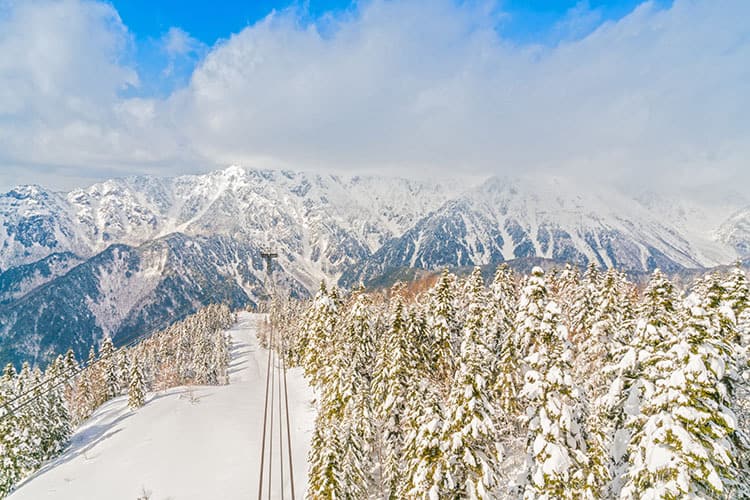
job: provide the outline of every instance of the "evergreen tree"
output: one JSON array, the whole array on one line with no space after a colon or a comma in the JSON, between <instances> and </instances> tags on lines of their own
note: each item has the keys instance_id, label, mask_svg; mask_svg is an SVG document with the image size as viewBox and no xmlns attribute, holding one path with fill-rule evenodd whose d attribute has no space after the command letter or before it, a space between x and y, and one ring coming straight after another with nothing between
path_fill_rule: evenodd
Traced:
<instances>
[{"instance_id":1,"label":"evergreen tree","mask_svg":"<svg viewBox=\"0 0 750 500\"><path fill-rule=\"evenodd\" d=\"M674 286L657 269L653 274L638 307L636 328L629 348L622 360L621 390L623 395L618 405L622 416L617 420L623 420L628 437L626 470L621 496L625 498L636 498L649 492L659 492L665 485L669 471L663 470L664 464L655 467L651 460L653 451L662 450L652 438L656 438L652 425L663 418L663 405L668 404L659 392L674 370L674 361L671 356L671 351L678 342L679 314ZM620 475L622 470L617 470L616 475Z\"/></svg>"},{"instance_id":2,"label":"evergreen tree","mask_svg":"<svg viewBox=\"0 0 750 500\"><path fill-rule=\"evenodd\" d=\"M346 480L343 465L344 448L339 437L339 427L332 422L329 415L319 411L316 420L309 455L309 474L307 494L307 498L317 500L321 499L330 500L346 498L344 491Z\"/></svg>"},{"instance_id":3,"label":"evergreen tree","mask_svg":"<svg viewBox=\"0 0 750 500\"><path fill-rule=\"evenodd\" d=\"M409 474L405 488L405 497L409 498L434 500L447 497L449 493L455 486L446 474L449 469L447 447L443 440L443 428L445 421L445 411L441 396L430 383L425 382L420 385L419 395L420 411L415 415L416 427L409 435L406 440L404 458Z\"/></svg>"},{"instance_id":4,"label":"evergreen tree","mask_svg":"<svg viewBox=\"0 0 750 500\"><path fill-rule=\"evenodd\" d=\"M64 386L54 387L65 375L64 369L65 361L62 356L58 356L48 369L45 376L47 380L44 409L44 413L46 420L46 438L42 450L42 460L48 460L56 456L63 451L70 438L72 431L71 417L66 399Z\"/></svg>"},{"instance_id":5,"label":"evergreen tree","mask_svg":"<svg viewBox=\"0 0 750 500\"><path fill-rule=\"evenodd\" d=\"M15 390L17 375L13 366L9 364L5 368L0 379L0 497L4 497L12 491L13 486L25 476L28 457L33 451L28 442L28 431L23 427L23 423L17 414L11 413L8 404L17 394Z\"/></svg>"},{"instance_id":6,"label":"evergreen tree","mask_svg":"<svg viewBox=\"0 0 750 500\"><path fill-rule=\"evenodd\" d=\"M549 294L541 268L533 268L531 275L527 276L521 290L514 329L515 333L514 343L518 357L523 360L528 354L534 341L534 337L542 328L546 305L549 299Z\"/></svg>"},{"instance_id":7,"label":"evergreen tree","mask_svg":"<svg viewBox=\"0 0 750 500\"><path fill-rule=\"evenodd\" d=\"M108 336L104 338L101 346L99 366L102 372L104 386L103 395L104 401L111 399L119 395L120 391L117 369L116 351L111 338Z\"/></svg>"},{"instance_id":8,"label":"evergreen tree","mask_svg":"<svg viewBox=\"0 0 750 500\"><path fill-rule=\"evenodd\" d=\"M329 292L324 282L321 282L320 288L307 314L303 328L304 332L302 344L303 368L314 386L318 386L326 382L322 379L329 358L331 344L335 336L338 325L340 302L337 291L335 287Z\"/></svg>"},{"instance_id":9,"label":"evergreen tree","mask_svg":"<svg viewBox=\"0 0 750 500\"><path fill-rule=\"evenodd\" d=\"M405 474L402 458L406 430L404 425L407 417L409 399L412 394L417 371L415 365L416 356L414 344L408 336L407 314L400 294L396 292L388 330L382 339L379 351L374 382L375 400L381 402L377 413L383 423L382 444L382 468L381 473L384 492L388 498L398 498L405 484L404 478Z\"/></svg>"},{"instance_id":10,"label":"evergreen tree","mask_svg":"<svg viewBox=\"0 0 750 500\"><path fill-rule=\"evenodd\" d=\"M87 419L93 413L95 402L89 379L90 370L86 369L79 374L76 380L74 395L71 406L72 410L72 417L74 425L78 425Z\"/></svg>"},{"instance_id":11,"label":"evergreen tree","mask_svg":"<svg viewBox=\"0 0 750 500\"><path fill-rule=\"evenodd\" d=\"M351 408L353 375L350 364L348 369L345 360L350 354L343 344L344 335L332 329L329 334L337 336L326 340L334 345L330 352L334 357L318 369L317 377L320 382L320 395L314 432L309 455L310 465L308 497L318 499L354 498L362 492L363 476L360 466L362 445L347 414L347 410Z\"/></svg>"},{"instance_id":12,"label":"evergreen tree","mask_svg":"<svg viewBox=\"0 0 750 500\"><path fill-rule=\"evenodd\" d=\"M211 385L216 384L218 380L214 354L214 346L210 337L210 332L204 326L197 331L197 346L194 353L193 360L193 365L195 368L195 380L198 384L207 385Z\"/></svg>"},{"instance_id":13,"label":"evergreen tree","mask_svg":"<svg viewBox=\"0 0 750 500\"><path fill-rule=\"evenodd\" d=\"M493 420L493 407L487 382L492 375L489 369L492 364L493 353L488 342L488 326L486 322L486 297L480 269L476 267L467 283L467 295L470 299L460 350L458 369L455 375L449 398L448 413L443 430L443 441L448 444L448 463L444 478L433 478L440 483L433 486L441 490L438 495L454 498L471 498L484 499L493 498L497 486L496 477L499 459L498 441Z\"/></svg>"},{"instance_id":14,"label":"evergreen tree","mask_svg":"<svg viewBox=\"0 0 750 500\"><path fill-rule=\"evenodd\" d=\"M493 347L495 352L500 352L505 339L512 333L517 312L517 308L518 296L515 284L515 278L508 265L504 263L497 268L492 283L489 288L489 299L493 312L492 316L494 320L494 324L492 326L495 339Z\"/></svg>"},{"instance_id":15,"label":"evergreen tree","mask_svg":"<svg viewBox=\"0 0 750 500\"><path fill-rule=\"evenodd\" d=\"M348 432L355 434L351 437L352 447L347 454L346 460L348 464L346 468L353 471L354 483L361 479L361 488L366 491L371 478L373 465L371 457L374 449L375 429L373 425L374 413L372 393L373 373L372 359L376 356L375 335L370 317L370 300L361 291L353 295L345 318L344 351L349 353L351 358L351 396L348 402L347 410Z\"/></svg>"},{"instance_id":16,"label":"evergreen tree","mask_svg":"<svg viewBox=\"0 0 750 500\"><path fill-rule=\"evenodd\" d=\"M561 322L559 305L550 300L545 306L541 321L531 323L537 330L526 330L530 340L529 350L524 360L527 367L522 394L529 403L526 414L528 431L527 442L528 462L526 472L527 482L524 488L524 498L595 498L587 481L587 460L581 418L575 407L577 391L571 376L572 352L566 339L567 333ZM542 300L546 293L543 271L536 267L532 272L535 296ZM544 304L540 300L539 308Z\"/></svg>"},{"instance_id":17,"label":"evergreen tree","mask_svg":"<svg viewBox=\"0 0 750 500\"><path fill-rule=\"evenodd\" d=\"M514 325L517 314L517 296L514 277L507 265L503 264L497 270L490 291L491 302L494 307L494 320L492 327L494 331L493 350L496 354L495 364L493 371L492 389L502 417L499 422L510 431L516 430L516 425L521 414L521 408L519 402L519 393L522 386L518 349L518 339L514 332Z\"/></svg>"},{"instance_id":18,"label":"evergreen tree","mask_svg":"<svg viewBox=\"0 0 750 500\"><path fill-rule=\"evenodd\" d=\"M122 394L129 386L130 376L130 364L127 350L121 348L116 357L116 376L118 392L118 395ZM160 364L161 366L161 359Z\"/></svg>"},{"instance_id":19,"label":"evergreen tree","mask_svg":"<svg viewBox=\"0 0 750 500\"><path fill-rule=\"evenodd\" d=\"M735 317L739 318L746 309L750 308L750 284L744 271L739 266L735 266L732 270L726 285L727 291L727 297L730 307L734 310Z\"/></svg>"},{"instance_id":20,"label":"evergreen tree","mask_svg":"<svg viewBox=\"0 0 750 500\"><path fill-rule=\"evenodd\" d=\"M629 286L619 273L611 269L596 280L597 285L589 287L591 295L589 302L593 308L590 314L591 331L579 338L574 367L574 379L582 391L579 402L585 423L585 432L589 462L589 475L587 480L594 490L603 496L608 495L615 465L611 452L618 426L617 418L613 415L607 394L609 389L615 382L616 365L627 347L633 323L632 309L629 305Z\"/></svg>"},{"instance_id":21,"label":"evergreen tree","mask_svg":"<svg viewBox=\"0 0 750 500\"><path fill-rule=\"evenodd\" d=\"M130 380L128 394L128 406L133 409L136 409L144 405L145 399L145 390L142 370L139 363L136 359L132 359L131 366Z\"/></svg>"},{"instance_id":22,"label":"evergreen tree","mask_svg":"<svg viewBox=\"0 0 750 500\"><path fill-rule=\"evenodd\" d=\"M428 296L428 307L429 313L427 319L428 328L431 341L429 350L432 354L430 364L435 375L435 381L441 389L446 398L454 372L454 361L458 343L458 322L455 310L455 276L451 275L446 268L442 273L440 278Z\"/></svg>"}]
</instances>

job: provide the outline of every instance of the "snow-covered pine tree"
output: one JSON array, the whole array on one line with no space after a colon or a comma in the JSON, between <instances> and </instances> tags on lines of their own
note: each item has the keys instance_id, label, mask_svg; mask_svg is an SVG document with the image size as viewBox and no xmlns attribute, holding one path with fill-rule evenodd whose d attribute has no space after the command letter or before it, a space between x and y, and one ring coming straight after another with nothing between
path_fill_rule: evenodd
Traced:
<instances>
[{"instance_id":1,"label":"snow-covered pine tree","mask_svg":"<svg viewBox=\"0 0 750 500\"><path fill-rule=\"evenodd\" d=\"M107 335L102 342L100 353L100 360L99 364L104 384L104 395L105 401L113 398L120 394L120 390L117 369L116 351L112 339Z\"/></svg>"},{"instance_id":2,"label":"snow-covered pine tree","mask_svg":"<svg viewBox=\"0 0 750 500\"><path fill-rule=\"evenodd\" d=\"M547 287L543 271L539 268L534 268L531 274L523 278L516 311L516 315L512 332L506 339L500 353L496 391L498 404L504 411L511 426L526 417L521 405L519 395L524 384L525 373L528 368L524 361L530 350L536 334L540 331L546 305L549 300L549 291Z\"/></svg>"},{"instance_id":3,"label":"snow-covered pine tree","mask_svg":"<svg viewBox=\"0 0 750 500\"><path fill-rule=\"evenodd\" d=\"M230 341L228 335L223 332L217 332L214 334L213 357L212 362L214 366L214 370L217 375L216 383L224 385L229 384L229 379L228 370L231 359L230 352Z\"/></svg>"},{"instance_id":4,"label":"snow-covered pine tree","mask_svg":"<svg viewBox=\"0 0 750 500\"><path fill-rule=\"evenodd\" d=\"M541 320L527 322L525 333L530 342L524 362L526 366L522 394L527 401L527 452L526 483L523 490L523 498L562 499L596 498L587 481L587 460L581 418L576 405L577 390L571 375L572 352L566 339L567 333L561 321L559 307L554 301L543 302L547 294L543 271L539 268L534 268L528 286L532 288L524 294L528 297L534 297L536 307L543 308ZM530 309L539 314L536 308Z\"/></svg>"},{"instance_id":5,"label":"snow-covered pine tree","mask_svg":"<svg viewBox=\"0 0 750 500\"><path fill-rule=\"evenodd\" d=\"M339 322L331 350L334 356L330 361L330 373L325 375L326 387L323 391L322 404L329 408L330 414L327 425L335 428L336 440L341 446L341 456L331 455L331 459L336 459L340 464L344 480L341 486L343 498L363 498L368 490L369 462L364 455L369 455L369 444L367 440L371 429L363 420L367 414L369 391L367 379L362 377L364 369L359 351L366 340L355 337L356 333L367 335L367 326L360 323L352 325L347 320L352 319L348 312L344 312L344 321Z\"/></svg>"},{"instance_id":6,"label":"snow-covered pine tree","mask_svg":"<svg viewBox=\"0 0 750 500\"><path fill-rule=\"evenodd\" d=\"M214 346L211 337L211 333L204 324L201 327L197 332L197 344L193 356L193 365L195 368L195 382L204 385L212 385L217 383L217 372L215 363L216 359L214 356Z\"/></svg>"},{"instance_id":7,"label":"snow-covered pine tree","mask_svg":"<svg viewBox=\"0 0 750 500\"><path fill-rule=\"evenodd\" d=\"M725 286L727 289L727 298L737 318L741 316L744 311L750 308L750 283L744 270L738 265L733 268Z\"/></svg>"},{"instance_id":8,"label":"snow-covered pine tree","mask_svg":"<svg viewBox=\"0 0 750 500\"><path fill-rule=\"evenodd\" d=\"M415 359L414 361L416 370L418 371L421 377L431 373L433 368L432 361L433 353L431 349L432 338L428 333L426 315L424 308L418 304L414 304L409 308L406 320L407 326L407 337L413 342Z\"/></svg>"},{"instance_id":9,"label":"snow-covered pine tree","mask_svg":"<svg viewBox=\"0 0 750 500\"><path fill-rule=\"evenodd\" d=\"M74 392L74 397L71 402L71 409L73 424L78 425L87 419L92 413L95 406L95 402L90 383L90 371L85 368L76 378Z\"/></svg>"},{"instance_id":10,"label":"snow-covered pine tree","mask_svg":"<svg viewBox=\"0 0 750 500\"><path fill-rule=\"evenodd\" d=\"M116 356L116 374L118 391L118 395L123 394L129 385L130 373L130 365L128 353L126 349L120 349Z\"/></svg>"},{"instance_id":11,"label":"snow-covered pine tree","mask_svg":"<svg viewBox=\"0 0 750 500\"><path fill-rule=\"evenodd\" d=\"M623 484L620 494L622 498L640 498L646 494L658 495L672 491L670 463L671 458L660 444L662 440L672 439L667 427L657 435L654 424L668 425L670 421L664 420L663 405L667 404L663 392L675 368L675 361L672 357L672 350L679 341L680 312L673 284L657 269L649 281L637 310L637 322L630 346L620 363L620 375L610 394L618 391L621 395L615 406L619 410L613 415L617 422L624 420L626 433L620 433L619 438L627 438L627 463L622 464L627 468L615 470L614 489ZM618 466L623 461L617 452L614 458ZM621 448L620 443L615 442L615 448Z\"/></svg>"},{"instance_id":12,"label":"snow-covered pine tree","mask_svg":"<svg viewBox=\"0 0 750 500\"><path fill-rule=\"evenodd\" d=\"M330 416L323 411L319 411L316 420L309 455L309 472L307 494L307 498L311 500L333 500L346 498L344 490L347 480L344 470L343 457L346 452L339 436L340 428L331 421Z\"/></svg>"},{"instance_id":13,"label":"snow-covered pine tree","mask_svg":"<svg viewBox=\"0 0 750 500\"><path fill-rule=\"evenodd\" d=\"M310 464L308 498L321 499L354 498L360 497L366 492L362 455L364 448L359 435L354 428L352 417L353 386L355 379L353 365L348 362L351 353L346 344L347 332L334 329L329 331L334 337L326 339L331 357L326 364L318 369L319 391L318 412L309 457Z\"/></svg>"},{"instance_id":14,"label":"snow-covered pine tree","mask_svg":"<svg viewBox=\"0 0 750 500\"><path fill-rule=\"evenodd\" d=\"M447 447L448 463L444 478L435 477L439 494L454 498L490 499L494 497L497 487L497 474L500 451L497 446L498 439L493 420L494 408L487 382L492 378L491 368L494 355L490 346L486 310L487 300L480 268L476 267L467 281L468 310L466 316L457 369L449 395L448 410L442 438Z\"/></svg>"},{"instance_id":15,"label":"snow-covered pine tree","mask_svg":"<svg viewBox=\"0 0 750 500\"><path fill-rule=\"evenodd\" d=\"M579 268L575 267L568 263L558 275L554 275L552 271L545 276L545 281L549 296L555 300L561 308L563 314L562 319L565 326L572 332L573 316L578 313L580 306L575 304L580 295L580 290L582 286L582 278Z\"/></svg>"},{"instance_id":16,"label":"snow-covered pine tree","mask_svg":"<svg viewBox=\"0 0 750 500\"><path fill-rule=\"evenodd\" d=\"M19 448L28 450L19 454L19 460L22 476L25 477L33 472L40 465L39 450L44 431L42 422L39 417L42 411L37 397L40 392L38 388L29 394L27 394L32 387L37 386L41 376L38 369L32 371L28 362L24 362L21 369L16 378L15 396L22 398L15 404L24 406L15 412L16 414L18 428L21 430ZM22 394L28 395L21 397Z\"/></svg>"},{"instance_id":17,"label":"snow-covered pine tree","mask_svg":"<svg viewBox=\"0 0 750 500\"><path fill-rule=\"evenodd\" d=\"M524 359L528 354L535 336L541 329L541 324L544 319L546 305L549 299L549 294L544 277L543 271L539 268L535 267L530 275L525 277L519 298L514 331L516 351L520 359Z\"/></svg>"},{"instance_id":18,"label":"snow-covered pine tree","mask_svg":"<svg viewBox=\"0 0 750 500\"><path fill-rule=\"evenodd\" d=\"M496 271L493 282L490 287L490 302L494 310L492 327L494 336L493 349L495 356L493 371L494 376L492 389L494 399L499 408L499 414L503 417L497 420L512 435L517 428L521 414L521 408L519 402L519 393L523 384L518 353L518 339L514 332L514 326L517 314L518 298L513 273L506 264L502 264Z\"/></svg>"},{"instance_id":19,"label":"snow-covered pine tree","mask_svg":"<svg viewBox=\"0 0 750 500\"><path fill-rule=\"evenodd\" d=\"M12 491L13 486L25 476L27 457L33 451L28 442L28 429L24 428L23 423L17 414L11 413L7 403L16 397L17 374L13 365L7 364L0 379L0 497L4 497Z\"/></svg>"},{"instance_id":20,"label":"snow-covered pine tree","mask_svg":"<svg viewBox=\"0 0 750 500\"><path fill-rule=\"evenodd\" d=\"M614 465L611 454L617 422L612 416L610 405L605 397L615 378L616 369L612 368L628 345L633 324L632 309L628 304L630 300L629 292L630 286L615 269L609 269L604 275L597 278L596 284L585 287L591 292L591 298L587 301L593 308L589 315L591 327L588 334L580 336L575 357L574 370L574 380L582 392L580 401L585 422L585 432L589 461L587 482L602 496L607 496L611 484Z\"/></svg>"},{"instance_id":21,"label":"snow-covered pine tree","mask_svg":"<svg viewBox=\"0 0 750 500\"><path fill-rule=\"evenodd\" d=\"M376 411L383 425L381 444L381 478L384 495L391 499L398 498L405 484L405 472L403 464L403 449L406 431L405 425L410 397L413 393L417 371L415 365L417 357L416 347L408 335L407 313L398 283L394 288L393 304L388 329L383 336L380 343L373 383L375 401L380 403Z\"/></svg>"},{"instance_id":22,"label":"snow-covered pine tree","mask_svg":"<svg viewBox=\"0 0 750 500\"><path fill-rule=\"evenodd\" d=\"M66 401L73 403L75 397L75 379L80 367L77 361L74 353L72 349L68 349L64 357L62 370L66 379L63 389ZM71 409L71 419L72 417L72 407Z\"/></svg>"},{"instance_id":23,"label":"snow-covered pine tree","mask_svg":"<svg viewBox=\"0 0 750 500\"><path fill-rule=\"evenodd\" d=\"M405 482L404 497L422 500L437 500L441 498L446 498L455 485L449 482L446 473L449 469L447 447L443 441L443 428L445 421L445 410L442 400L442 396L433 384L424 379L418 390L419 410L416 415L410 417L416 420L415 429L410 432L406 439L404 458L408 473Z\"/></svg>"},{"instance_id":24,"label":"snow-covered pine tree","mask_svg":"<svg viewBox=\"0 0 750 500\"><path fill-rule=\"evenodd\" d=\"M352 444L347 450L346 469L353 471L353 482L362 479L361 487L365 492L372 480L373 466L372 456L375 438L374 415L372 392L373 370L372 361L376 355L375 336L370 315L370 299L360 290L354 293L349 303L344 320L344 329L343 352L347 352L351 359L350 367L351 372L350 397L346 411L348 432L354 434L350 438Z\"/></svg>"},{"instance_id":25,"label":"snow-covered pine tree","mask_svg":"<svg viewBox=\"0 0 750 500\"><path fill-rule=\"evenodd\" d=\"M45 439L42 444L42 460L48 460L58 455L64 448L70 438L72 430L71 418L66 399L64 386L53 387L64 375L65 360L62 356L58 356L45 373L45 379L48 381L44 388L46 392L44 396Z\"/></svg>"},{"instance_id":26,"label":"snow-covered pine tree","mask_svg":"<svg viewBox=\"0 0 750 500\"><path fill-rule=\"evenodd\" d=\"M430 350L432 354L430 362L434 376L434 381L440 388L443 394L447 398L454 371L454 361L458 346L459 332L455 309L455 276L451 274L445 268L437 282L428 295L428 306L427 325L430 338Z\"/></svg>"},{"instance_id":27,"label":"snow-covered pine tree","mask_svg":"<svg viewBox=\"0 0 750 500\"><path fill-rule=\"evenodd\" d=\"M567 306L570 310L568 314L569 318L569 337L576 352L581 350L580 344L589 339L593 324L595 320L594 315L597 305L595 300L597 296L597 292L600 288L601 274L594 263L590 263L587 267L586 271L581 279L578 283L574 283L570 290L571 294Z\"/></svg>"},{"instance_id":28,"label":"snow-covered pine tree","mask_svg":"<svg viewBox=\"0 0 750 500\"><path fill-rule=\"evenodd\" d=\"M91 345L86 366L86 370L90 389L91 401L91 406L90 411L92 412L108 400L108 396L107 381L101 364L97 363L97 357L95 347Z\"/></svg>"},{"instance_id":29,"label":"snow-covered pine tree","mask_svg":"<svg viewBox=\"0 0 750 500\"><path fill-rule=\"evenodd\" d=\"M341 304L337 289L333 286L329 292L324 282L321 282L320 288L306 316L303 328L302 354L303 358L302 365L307 375L315 387L325 383L322 378L326 372L325 367L327 366L332 343L337 331Z\"/></svg>"},{"instance_id":30,"label":"snow-covered pine tree","mask_svg":"<svg viewBox=\"0 0 750 500\"><path fill-rule=\"evenodd\" d=\"M494 320L492 327L494 331L495 340L494 347L495 353L500 351L506 337L512 333L517 312L518 295L513 272L505 262L498 267L496 271L489 289L489 299L493 312L492 316Z\"/></svg>"},{"instance_id":31,"label":"snow-covered pine tree","mask_svg":"<svg viewBox=\"0 0 750 500\"><path fill-rule=\"evenodd\" d=\"M136 409L144 405L145 399L145 388L141 366L137 358L131 360L130 382L128 390L128 406L133 409Z\"/></svg>"},{"instance_id":32,"label":"snow-covered pine tree","mask_svg":"<svg viewBox=\"0 0 750 500\"><path fill-rule=\"evenodd\" d=\"M26 406L18 412L29 434L32 452L27 458L29 459L28 472L29 474L48 458L46 453L49 442L49 430L51 423L49 419L49 409L47 406L47 400L42 393L43 386L42 379L42 374L40 368L36 368L29 373L27 386L19 389L24 390L29 390L32 386L34 389L28 397Z\"/></svg>"},{"instance_id":33,"label":"snow-covered pine tree","mask_svg":"<svg viewBox=\"0 0 750 500\"><path fill-rule=\"evenodd\" d=\"M686 300L686 316L679 341L672 350L675 368L668 381L652 399L651 405L663 396L667 422L664 426L655 418L653 423L658 429L657 433L665 433L664 442L652 437L663 448L667 448L673 457L671 465L678 495L715 498L725 496L735 498L750 497L750 489L742 477L746 472L741 470L736 444L732 438L737 431L737 420L732 409L732 389L726 384L733 382L737 372L735 353L722 331L722 317L717 298L710 289L707 297L692 295ZM667 428L671 422L675 429Z\"/></svg>"}]
</instances>

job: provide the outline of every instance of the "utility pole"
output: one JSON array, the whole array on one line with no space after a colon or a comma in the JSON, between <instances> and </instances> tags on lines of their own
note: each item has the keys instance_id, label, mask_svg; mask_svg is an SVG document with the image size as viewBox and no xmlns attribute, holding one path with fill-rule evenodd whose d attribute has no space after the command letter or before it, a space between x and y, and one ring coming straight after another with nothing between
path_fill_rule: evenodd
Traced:
<instances>
[{"instance_id":1,"label":"utility pole","mask_svg":"<svg viewBox=\"0 0 750 500\"><path fill-rule=\"evenodd\" d=\"M274 295L274 290L272 272L272 261L274 258L278 258L278 253L272 251L268 249L264 250L261 250L261 257L265 260L266 264L266 280L265 287L269 297L268 305L269 309Z\"/></svg>"}]
</instances>

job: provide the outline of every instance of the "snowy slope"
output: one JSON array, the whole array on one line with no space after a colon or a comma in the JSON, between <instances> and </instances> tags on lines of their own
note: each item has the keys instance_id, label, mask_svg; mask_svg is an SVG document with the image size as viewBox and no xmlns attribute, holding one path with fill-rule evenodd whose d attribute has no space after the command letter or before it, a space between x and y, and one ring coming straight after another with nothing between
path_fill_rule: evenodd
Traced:
<instances>
[{"instance_id":1,"label":"snowy slope","mask_svg":"<svg viewBox=\"0 0 750 500\"><path fill-rule=\"evenodd\" d=\"M228 500L253 498L257 495L265 377L266 350L259 347L255 334L259 316L243 313L232 330L231 385L215 387L176 388L162 393L150 394L146 406L136 411L127 410L125 398L117 398L104 405L75 434L70 448L61 456L25 482L9 498L13 500L135 500L145 490L151 492L151 500L196 500L217 499ZM298 368L288 372L296 496L302 499L306 476L307 454L314 424L313 394ZM279 498L278 479L275 475L273 498ZM279 459L277 446L272 453Z\"/></svg>"},{"instance_id":2,"label":"snowy slope","mask_svg":"<svg viewBox=\"0 0 750 500\"><path fill-rule=\"evenodd\" d=\"M747 203L747 195L728 196L713 204L694 196L687 201L653 192L635 196L552 177L491 178L474 187L451 181L432 182L373 176L342 176L289 171L248 169L235 166L209 173L171 178L137 177L111 180L60 195L35 186L20 187L0 196L0 361L45 360L71 345L86 348L107 332L120 339L156 328L193 312L202 304L228 301L241 307L264 295L262 249L270 245L278 254L276 276L286 279L286 289L300 296L316 289L321 280L350 286L400 274L406 268L434 269L446 266L495 265L508 259L545 258L560 264L571 262L642 272L658 267L668 272L730 263L750 248L750 217L743 211L720 227L721 223ZM75 256L53 266L52 254ZM39 336L55 340L46 345Z\"/></svg>"},{"instance_id":3,"label":"snowy slope","mask_svg":"<svg viewBox=\"0 0 750 500\"><path fill-rule=\"evenodd\" d=\"M32 262L53 253L70 252L87 259L115 242L135 246L179 231L189 236L226 236L245 244L273 246L280 255L279 264L296 279L312 290L322 278L335 280L357 268L379 251L396 255L385 260L402 265L435 266L453 262L480 264L527 255L577 261L594 261L606 266L618 263L628 268L650 269L649 257L680 266L709 266L727 263L737 257L737 238L717 234L720 224L745 204L741 196L725 198L721 203L695 203L651 192L629 197L597 186L584 186L551 177L490 179L475 188L456 181L430 182L396 178L328 175L303 172L248 169L234 166L206 174L166 178L137 177L111 180L60 195L35 186L20 187L0 197L0 227L4 241L0 256L0 270ZM441 239L419 233L452 225L456 229L443 231ZM401 238L412 250L392 250ZM456 255L431 249L429 239Z\"/></svg>"},{"instance_id":4,"label":"snowy slope","mask_svg":"<svg viewBox=\"0 0 750 500\"><path fill-rule=\"evenodd\" d=\"M733 247L739 255L746 258L750 256L750 206L733 214L728 220L724 222L717 232L720 239Z\"/></svg>"},{"instance_id":5,"label":"snowy slope","mask_svg":"<svg viewBox=\"0 0 750 500\"><path fill-rule=\"evenodd\" d=\"M750 205L750 194L730 190L724 193L715 193L694 190L689 192L679 194L650 191L641 192L634 198L664 224L675 229L691 243L696 253L704 260L719 263L730 263L737 257L738 243L729 235L732 225L732 216L739 215L738 210Z\"/></svg>"},{"instance_id":6,"label":"snowy slope","mask_svg":"<svg viewBox=\"0 0 750 500\"><path fill-rule=\"evenodd\" d=\"M641 203L618 192L597 187L584 187L559 178L492 178L425 217L403 235L388 242L370 258L349 270L340 282L347 285L374 278L393 269L404 267L436 268L446 266L486 265L516 258L539 257L582 265L593 262L602 267L615 267L626 270L649 271L657 267L667 271L720 264L730 261L733 252L724 245L703 239L697 244L665 221L658 212L649 210Z\"/></svg>"},{"instance_id":7,"label":"snowy slope","mask_svg":"<svg viewBox=\"0 0 750 500\"><path fill-rule=\"evenodd\" d=\"M402 233L425 213L435 208L456 193L438 184L396 179L323 175L300 172L246 169L235 166L207 174L164 179L138 177L108 181L68 193L67 200L92 248L99 251L114 241L134 245L177 231L193 236L222 234L241 240L273 245L280 255L282 265L307 284L313 286L324 277L340 274L344 267L376 250L386 239Z\"/></svg>"},{"instance_id":8,"label":"snowy slope","mask_svg":"<svg viewBox=\"0 0 750 500\"><path fill-rule=\"evenodd\" d=\"M90 346L98 343L108 334L117 345L123 345L136 336L151 333L195 312L203 306L214 303L225 303L236 309L257 304L258 297L264 294L262 261L259 248L227 237L190 237L180 234L173 234L135 247L120 244L112 246L61 275L13 299L0 300L0 365L9 362L21 363L25 361L43 366L57 354L72 348L79 359L84 359ZM13 289L31 285L17 277L29 275L33 282L41 265L27 265L0 274L0 286L8 286L7 294L14 296ZM278 273L278 285L295 296L307 295L306 288L283 273Z\"/></svg>"},{"instance_id":9,"label":"snowy slope","mask_svg":"<svg viewBox=\"0 0 750 500\"><path fill-rule=\"evenodd\" d=\"M0 271L37 261L54 253L68 252L86 257L90 248L87 239L76 225L73 210L62 195L49 192L38 186L20 186L0 196Z\"/></svg>"}]
</instances>

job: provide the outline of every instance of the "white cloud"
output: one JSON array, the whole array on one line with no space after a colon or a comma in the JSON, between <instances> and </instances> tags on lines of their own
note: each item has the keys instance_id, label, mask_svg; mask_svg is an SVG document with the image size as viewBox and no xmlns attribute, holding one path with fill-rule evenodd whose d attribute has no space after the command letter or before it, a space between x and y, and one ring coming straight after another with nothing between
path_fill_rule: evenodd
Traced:
<instances>
[{"instance_id":1,"label":"white cloud","mask_svg":"<svg viewBox=\"0 0 750 500\"><path fill-rule=\"evenodd\" d=\"M750 151L750 40L746 21L750 16L750 3L743 0L679 0L668 10L646 3L620 21L604 23L587 35L597 15L581 3L560 25L569 40L552 47L519 46L499 37L494 28L499 15L492 3L456 4L449 0L392 2L376 1L361 4L356 11L326 17L320 30L294 9L276 13L213 47L195 70L188 85L164 100L121 99L117 89L137 83L136 74L120 61L130 42L126 29L110 6L91 2L36 3L14 10L11 19L0 23L0 162L9 165L82 165L109 175L126 171L170 174L234 162L301 168L454 174L547 169L573 175L660 182L748 181L746 164ZM190 35L177 30L172 34L175 54L192 48ZM18 55L36 47L44 47L29 65ZM76 45L92 35L99 38L98 44ZM61 11L76 22L55 23Z\"/></svg>"},{"instance_id":2,"label":"white cloud","mask_svg":"<svg viewBox=\"0 0 750 500\"><path fill-rule=\"evenodd\" d=\"M168 77L173 75L180 66L187 63L190 69L195 61L205 56L208 50L207 46L182 29L177 27L171 27L163 36L161 40L162 47L167 56L168 61L166 66L162 72L162 76Z\"/></svg>"},{"instance_id":3,"label":"white cloud","mask_svg":"<svg viewBox=\"0 0 750 500\"><path fill-rule=\"evenodd\" d=\"M167 32L162 39L165 51L172 56L184 56L193 53L201 52L204 44L191 36L188 33L182 29L177 27L172 27Z\"/></svg>"}]
</instances>

